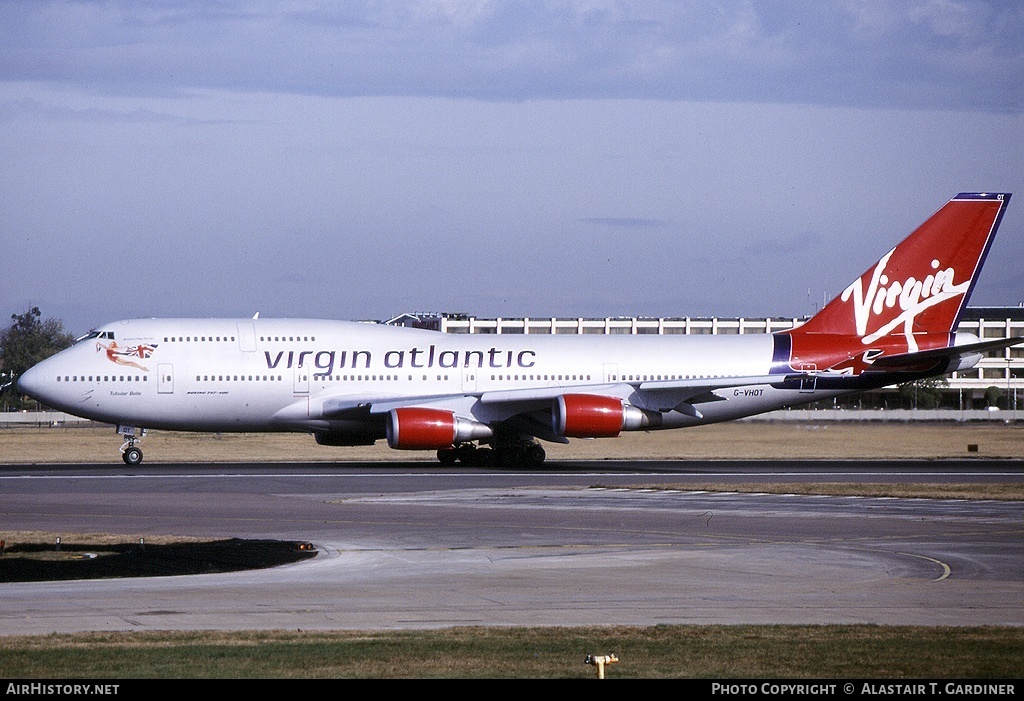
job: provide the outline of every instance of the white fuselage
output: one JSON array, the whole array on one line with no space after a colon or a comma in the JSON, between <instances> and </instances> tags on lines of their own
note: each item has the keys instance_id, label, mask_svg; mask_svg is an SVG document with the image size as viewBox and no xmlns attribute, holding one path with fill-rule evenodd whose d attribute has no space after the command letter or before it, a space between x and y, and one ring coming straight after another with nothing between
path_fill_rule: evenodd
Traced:
<instances>
[{"instance_id":1,"label":"white fuselage","mask_svg":"<svg viewBox=\"0 0 1024 701\"><path fill-rule=\"evenodd\" d=\"M773 344L770 335L721 336L633 335L460 335L355 322L293 319L143 319L114 322L32 369L20 379L32 395L51 406L97 421L159 429L243 431L331 430L345 427L350 419L327 416L324 406L361 404L441 406L485 422L503 418L507 404L488 400L508 393L518 401L517 410L536 390L538 407L547 405L554 393L599 388L643 408L642 385L713 377L766 376L771 371ZM690 425L734 418L820 398L823 394L774 389L766 384L719 389L714 401L701 404L701 416L679 414L660 427Z\"/></svg>"}]
</instances>

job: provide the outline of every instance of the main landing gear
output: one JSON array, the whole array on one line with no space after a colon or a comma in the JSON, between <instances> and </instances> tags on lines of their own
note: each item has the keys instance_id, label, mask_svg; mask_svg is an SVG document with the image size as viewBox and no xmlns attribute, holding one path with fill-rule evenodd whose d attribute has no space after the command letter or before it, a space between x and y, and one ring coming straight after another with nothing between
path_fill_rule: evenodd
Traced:
<instances>
[{"instance_id":1,"label":"main landing gear","mask_svg":"<svg viewBox=\"0 0 1024 701\"><path fill-rule=\"evenodd\" d=\"M445 466L452 466L457 462L467 467L501 467L515 469L536 469L542 465L546 456L544 449L539 443L531 438L517 437L513 440L496 440L491 447L479 446L469 443L464 443L453 447L437 450L438 461Z\"/></svg>"},{"instance_id":2,"label":"main landing gear","mask_svg":"<svg viewBox=\"0 0 1024 701\"><path fill-rule=\"evenodd\" d=\"M128 465L134 466L142 463L143 459L143 451L136 444L146 433L146 429L139 429L135 427L119 426L117 430L119 434L125 436L125 441L120 448L122 456L122 460Z\"/></svg>"}]
</instances>

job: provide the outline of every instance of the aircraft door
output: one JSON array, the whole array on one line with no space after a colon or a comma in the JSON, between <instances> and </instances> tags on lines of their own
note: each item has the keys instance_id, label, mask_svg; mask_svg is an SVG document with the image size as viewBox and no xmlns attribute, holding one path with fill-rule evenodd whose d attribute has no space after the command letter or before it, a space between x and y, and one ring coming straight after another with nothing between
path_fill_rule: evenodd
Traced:
<instances>
[{"instance_id":1,"label":"aircraft door","mask_svg":"<svg viewBox=\"0 0 1024 701\"><path fill-rule=\"evenodd\" d=\"M472 393L477 391L477 375L479 371L477 368L465 368L462 375L462 392Z\"/></svg>"},{"instance_id":2,"label":"aircraft door","mask_svg":"<svg viewBox=\"0 0 1024 701\"><path fill-rule=\"evenodd\" d=\"M294 379L294 393L297 395L308 395L310 388L310 375L311 371L309 367L298 366L295 368Z\"/></svg>"},{"instance_id":3,"label":"aircraft door","mask_svg":"<svg viewBox=\"0 0 1024 701\"><path fill-rule=\"evenodd\" d=\"M603 381L607 383L615 382L618 375L617 364L611 363L605 363L603 367L603 372L604 376Z\"/></svg>"},{"instance_id":4,"label":"aircraft door","mask_svg":"<svg viewBox=\"0 0 1024 701\"><path fill-rule=\"evenodd\" d=\"M238 339L240 350L248 352L256 350L256 337L253 321L237 322Z\"/></svg>"},{"instance_id":5,"label":"aircraft door","mask_svg":"<svg viewBox=\"0 0 1024 701\"><path fill-rule=\"evenodd\" d=\"M161 394L173 394L173 365L166 363L158 364L157 391Z\"/></svg>"}]
</instances>

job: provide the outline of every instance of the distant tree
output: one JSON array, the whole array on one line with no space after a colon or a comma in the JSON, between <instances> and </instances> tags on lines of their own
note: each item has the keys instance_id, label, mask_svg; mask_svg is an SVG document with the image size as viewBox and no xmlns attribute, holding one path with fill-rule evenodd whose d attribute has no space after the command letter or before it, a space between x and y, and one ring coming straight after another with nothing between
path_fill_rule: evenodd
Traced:
<instances>
[{"instance_id":1,"label":"distant tree","mask_svg":"<svg viewBox=\"0 0 1024 701\"><path fill-rule=\"evenodd\" d=\"M24 400L17 391L16 380L19 375L35 364L73 344L74 336L64 330L63 323L56 319L43 319L39 307L33 307L23 314L13 314L11 324L0 332L0 386L4 386L0 394L0 401L9 408L21 408Z\"/></svg>"},{"instance_id":2,"label":"distant tree","mask_svg":"<svg viewBox=\"0 0 1024 701\"><path fill-rule=\"evenodd\" d=\"M899 395L902 401L914 409L934 409L940 407L942 402L942 390L948 387L948 380L944 377L928 378L899 385Z\"/></svg>"},{"instance_id":3,"label":"distant tree","mask_svg":"<svg viewBox=\"0 0 1024 701\"><path fill-rule=\"evenodd\" d=\"M998 408L1003 394L1002 390L995 386L989 386L985 391L985 398L987 407L994 407Z\"/></svg>"}]
</instances>

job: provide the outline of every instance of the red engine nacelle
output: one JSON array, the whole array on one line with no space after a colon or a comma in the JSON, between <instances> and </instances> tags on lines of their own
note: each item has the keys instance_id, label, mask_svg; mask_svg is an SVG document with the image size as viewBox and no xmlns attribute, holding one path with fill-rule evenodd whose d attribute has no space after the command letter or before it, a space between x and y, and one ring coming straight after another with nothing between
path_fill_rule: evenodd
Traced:
<instances>
[{"instance_id":1,"label":"red engine nacelle","mask_svg":"<svg viewBox=\"0 0 1024 701\"><path fill-rule=\"evenodd\" d=\"M386 427L387 444L393 449L428 450L448 448L458 443L487 438L493 435L492 430L485 424L455 416L454 412L438 409L414 407L391 409Z\"/></svg>"},{"instance_id":2,"label":"red engine nacelle","mask_svg":"<svg viewBox=\"0 0 1024 701\"><path fill-rule=\"evenodd\" d=\"M645 425L645 417L642 411L618 398L593 395L568 394L559 396L555 401L553 407L553 429L556 434L561 436L583 438L614 437L624 430L637 430Z\"/></svg>"}]
</instances>

